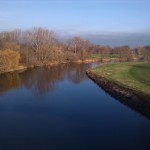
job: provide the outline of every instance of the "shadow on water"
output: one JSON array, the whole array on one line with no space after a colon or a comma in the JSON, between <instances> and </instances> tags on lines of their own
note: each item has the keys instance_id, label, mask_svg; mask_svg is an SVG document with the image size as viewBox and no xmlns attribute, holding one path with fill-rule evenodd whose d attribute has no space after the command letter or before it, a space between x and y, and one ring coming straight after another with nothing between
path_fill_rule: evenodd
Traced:
<instances>
[{"instance_id":1,"label":"shadow on water","mask_svg":"<svg viewBox=\"0 0 150 150\"><path fill-rule=\"evenodd\" d=\"M149 100L145 100L141 98L142 99L137 99L127 98L123 96L118 95L115 93L109 90L108 90L104 87L100 85L98 85L101 90L102 88L103 92L104 90L106 94L109 94L113 99L114 97L116 101L117 100L122 104L129 107L131 109L142 115L147 118L150 119L150 102ZM97 84L94 80L93 82L96 84Z\"/></svg>"},{"instance_id":2,"label":"shadow on water","mask_svg":"<svg viewBox=\"0 0 150 150\"><path fill-rule=\"evenodd\" d=\"M93 72L87 71L87 75L102 89L112 97L121 102L119 103L121 103L127 106L133 110L143 115L149 119L150 119L150 96L149 94L138 91L132 90L115 83L105 78L97 76L98 75L91 73ZM149 86L149 81L150 77L149 70L147 72L147 66L146 69L141 66L139 67L143 69L138 70L137 71L136 66L129 70L130 75L131 75L138 80L141 80L138 82L140 82L148 86ZM143 73L145 73L144 76L143 78ZM147 83L146 81L147 79ZM149 78L146 78L147 77Z\"/></svg>"}]
</instances>

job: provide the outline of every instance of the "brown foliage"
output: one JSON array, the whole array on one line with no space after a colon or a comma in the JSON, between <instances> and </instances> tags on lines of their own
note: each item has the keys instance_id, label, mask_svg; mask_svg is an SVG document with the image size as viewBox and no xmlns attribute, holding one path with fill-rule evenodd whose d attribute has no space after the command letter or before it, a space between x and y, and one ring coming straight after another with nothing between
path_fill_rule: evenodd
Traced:
<instances>
[{"instance_id":1,"label":"brown foliage","mask_svg":"<svg viewBox=\"0 0 150 150\"><path fill-rule=\"evenodd\" d=\"M5 51L0 51L0 72L2 72L9 71L9 70L17 68L19 64L20 54L18 52L10 50L3 50Z\"/></svg>"},{"instance_id":2,"label":"brown foliage","mask_svg":"<svg viewBox=\"0 0 150 150\"><path fill-rule=\"evenodd\" d=\"M143 56L145 60L150 61L150 46L145 46L143 52Z\"/></svg>"},{"instance_id":3,"label":"brown foliage","mask_svg":"<svg viewBox=\"0 0 150 150\"><path fill-rule=\"evenodd\" d=\"M114 48L114 52L113 50L114 53L119 55L120 61L128 61L132 60L132 52L129 46L122 46Z\"/></svg>"},{"instance_id":4,"label":"brown foliage","mask_svg":"<svg viewBox=\"0 0 150 150\"><path fill-rule=\"evenodd\" d=\"M10 49L18 52L15 53L19 53L21 58L20 61L23 64L29 66L33 66L49 64L57 62L64 62L71 61L84 60L88 58L93 54L100 54L101 58L104 59L104 58L109 59L111 54L117 54L117 60L124 61L128 61L132 60L132 51L130 47L128 46L123 46L112 48L110 46L94 45L87 40L81 37L77 36L70 39L67 43L63 43L59 41L57 36L55 32L44 28L34 28L26 31L17 30L10 32L1 32L0 35L0 50L4 51L8 49ZM17 57L13 53L9 53L10 57L9 59L7 52L0 52L0 70L9 70L9 69L17 66L18 62L15 63L10 61L14 58L17 58L18 61L20 59ZM140 58L144 60L149 60L150 59L149 52L149 47L139 47L136 52L139 57Z\"/></svg>"},{"instance_id":5,"label":"brown foliage","mask_svg":"<svg viewBox=\"0 0 150 150\"><path fill-rule=\"evenodd\" d=\"M92 44L87 40L84 39L80 37L76 37L72 38L72 39L68 41L68 50L75 54L75 56L76 58L84 60L85 57L87 56L89 48L90 48Z\"/></svg>"},{"instance_id":6,"label":"brown foliage","mask_svg":"<svg viewBox=\"0 0 150 150\"><path fill-rule=\"evenodd\" d=\"M38 28L32 28L34 29L25 32L24 35L25 44L29 46L31 52L31 56L34 57L35 57L35 61L38 62L45 63L51 59L52 59L54 55L52 54L56 51L53 50L56 49L57 40L56 39L56 34L52 31L46 30L48 29Z\"/></svg>"},{"instance_id":7,"label":"brown foliage","mask_svg":"<svg viewBox=\"0 0 150 150\"><path fill-rule=\"evenodd\" d=\"M1 32L0 35L0 50L10 49L13 50L19 51L20 49L19 40L21 35L21 31L19 30L14 30L16 31L8 32Z\"/></svg>"},{"instance_id":8,"label":"brown foliage","mask_svg":"<svg viewBox=\"0 0 150 150\"><path fill-rule=\"evenodd\" d=\"M97 54L102 54L100 55L104 57L107 56L111 53L112 48L110 46L106 46L96 45L92 48L94 49L94 53Z\"/></svg>"}]
</instances>

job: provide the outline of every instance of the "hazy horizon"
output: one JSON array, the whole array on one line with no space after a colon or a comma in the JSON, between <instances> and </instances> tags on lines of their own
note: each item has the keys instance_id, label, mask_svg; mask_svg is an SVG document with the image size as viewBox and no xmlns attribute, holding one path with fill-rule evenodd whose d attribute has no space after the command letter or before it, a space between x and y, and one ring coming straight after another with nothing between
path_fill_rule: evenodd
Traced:
<instances>
[{"instance_id":1,"label":"hazy horizon","mask_svg":"<svg viewBox=\"0 0 150 150\"><path fill-rule=\"evenodd\" d=\"M73 37L74 36L80 36L86 39L91 41L93 43L99 45L109 45L113 47L117 46L128 45L132 47L141 46L150 45L150 34L149 32L137 33L131 33L113 32L81 32L75 33L60 31L56 31L60 37L61 40L64 41L68 40L68 39Z\"/></svg>"},{"instance_id":2,"label":"hazy horizon","mask_svg":"<svg viewBox=\"0 0 150 150\"><path fill-rule=\"evenodd\" d=\"M33 27L43 27L52 30L56 31L62 38L66 39L73 36L80 36L85 38L91 41L96 44L116 46L123 45L128 45L132 46L141 45L149 45L150 39L150 22L149 18L150 10L150 0L105 0L107 1L101 0L70 0L72 1L66 0L42 0L44 1L36 0L21 0L23 1L15 0L1 0L0 5L0 20L1 22L0 27L0 31L8 31L13 30L18 28L25 30L29 29Z\"/></svg>"}]
</instances>

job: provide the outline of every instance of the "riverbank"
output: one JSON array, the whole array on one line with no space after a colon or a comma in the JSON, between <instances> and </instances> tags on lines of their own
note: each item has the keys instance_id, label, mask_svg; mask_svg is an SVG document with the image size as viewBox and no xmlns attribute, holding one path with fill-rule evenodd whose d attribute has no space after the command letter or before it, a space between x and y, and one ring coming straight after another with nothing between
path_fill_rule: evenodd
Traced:
<instances>
[{"instance_id":1,"label":"riverbank","mask_svg":"<svg viewBox=\"0 0 150 150\"><path fill-rule=\"evenodd\" d=\"M77 64L84 63L99 62L99 59L87 59L83 60L72 61L60 62L56 62L58 61L51 63L46 64L32 65L28 66L22 65L18 66L17 68L11 69L7 71L0 72L0 74L11 73L15 72L19 72L22 71L20 72L27 70L28 68L43 67L45 66L50 67L55 66L60 64L73 63L79 63Z\"/></svg>"},{"instance_id":2,"label":"riverbank","mask_svg":"<svg viewBox=\"0 0 150 150\"><path fill-rule=\"evenodd\" d=\"M6 71L0 72L0 74L10 73L17 72L21 72L27 70L28 68L32 68L31 67L23 66L25 65L21 65L17 67Z\"/></svg>"},{"instance_id":3,"label":"riverbank","mask_svg":"<svg viewBox=\"0 0 150 150\"><path fill-rule=\"evenodd\" d=\"M128 105L132 108L136 110L149 117L150 117L150 64L148 63L120 63L118 64L110 64L101 66L87 71L87 75L93 80L108 93L122 102Z\"/></svg>"}]
</instances>

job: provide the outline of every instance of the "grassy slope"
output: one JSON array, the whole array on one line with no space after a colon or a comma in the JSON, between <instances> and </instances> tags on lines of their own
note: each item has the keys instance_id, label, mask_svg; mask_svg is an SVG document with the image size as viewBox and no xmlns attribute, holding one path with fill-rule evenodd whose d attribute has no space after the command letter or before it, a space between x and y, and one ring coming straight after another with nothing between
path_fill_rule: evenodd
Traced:
<instances>
[{"instance_id":1,"label":"grassy slope","mask_svg":"<svg viewBox=\"0 0 150 150\"><path fill-rule=\"evenodd\" d=\"M126 63L114 64L110 64L98 67L92 70L92 72L96 73L98 75L106 78L118 84L133 90L140 91L145 93L150 94L150 63L141 63L137 62L135 63Z\"/></svg>"}]
</instances>

